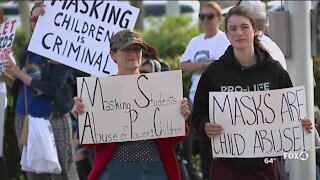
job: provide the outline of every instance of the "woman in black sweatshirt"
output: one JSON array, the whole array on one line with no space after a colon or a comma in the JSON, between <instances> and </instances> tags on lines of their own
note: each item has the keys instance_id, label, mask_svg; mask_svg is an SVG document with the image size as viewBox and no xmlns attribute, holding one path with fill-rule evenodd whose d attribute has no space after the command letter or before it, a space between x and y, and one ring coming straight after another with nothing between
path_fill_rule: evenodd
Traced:
<instances>
[{"instance_id":1,"label":"woman in black sweatshirt","mask_svg":"<svg viewBox=\"0 0 320 180\"><path fill-rule=\"evenodd\" d=\"M269 54L259 42L257 38L258 33L252 16L248 10L238 5L230 10L225 19L225 24L226 34L231 44L228 48L223 56L219 60L212 63L202 75L197 88L194 102L193 117L193 121L199 132L202 136L213 138L218 135L223 131L223 124L217 124L209 122L209 91L258 91L287 88L292 87L292 83L288 74L277 61L273 60ZM211 172L211 180L278 180L280 179L279 166L277 161L268 164L264 163L264 158L218 158L213 160ZM302 126L304 126L308 132L311 132L312 124L309 119L301 119Z\"/></svg>"}]
</instances>

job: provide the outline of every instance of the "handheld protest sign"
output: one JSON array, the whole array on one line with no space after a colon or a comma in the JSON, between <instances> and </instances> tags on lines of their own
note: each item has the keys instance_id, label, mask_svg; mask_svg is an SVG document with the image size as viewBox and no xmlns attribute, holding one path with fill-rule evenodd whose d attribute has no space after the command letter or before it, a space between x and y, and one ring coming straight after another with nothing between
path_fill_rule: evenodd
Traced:
<instances>
[{"instance_id":1,"label":"handheld protest sign","mask_svg":"<svg viewBox=\"0 0 320 180\"><path fill-rule=\"evenodd\" d=\"M78 96L82 98L84 103L86 112L79 117L79 139L81 144L92 144L116 142L131 141L181 136L185 135L185 124L183 116L181 114L181 101L183 97L182 82L182 73L179 69L178 71L173 71L135 75L115 76L111 76L102 78L96 77L85 77L77 78L77 82Z\"/></svg>"},{"instance_id":2,"label":"handheld protest sign","mask_svg":"<svg viewBox=\"0 0 320 180\"><path fill-rule=\"evenodd\" d=\"M72 1L60 1L53 0L49 1L44 1L46 7L44 16L40 16L33 33L28 49L30 51L82 71L99 77L111 75L117 73L117 66L111 58L109 54L110 44L110 40L113 34L123 29L133 29L139 13L139 9L122 2L114 1L82 1L78 0Z\"/></svg>"},{"instance_id":3,"label":"handheld protest sign","mask_svg":"<svg viewBox=\"0 0 320 180\"><path fill-rule=\"evenodd\" d=\"M17 24L15 19L9 21L7 21L2 24L0 24L0 76L4 71L4 64L5 60L7 60L9 56L12 51L12 47L14 40L16 29Z\"/></svg>"},{"instance_id":4,"label":"handheld protest sign","mask_svg":"<svg viewBox=\"0 0 320 180\"><path fill-rule=\"evenodd\" d=\"M211 140L212 144L212 152L214 157L235 157L239 158L275 156L280 156L287 152L304 152L310 149L310 136L301 125L300 118L306 117L306 103L305 90L303 86L297 87L283 89L264 91L240 92L209 92L209 115L210 121L223 126L223 132Z\"/></svg>"}]
</instances>

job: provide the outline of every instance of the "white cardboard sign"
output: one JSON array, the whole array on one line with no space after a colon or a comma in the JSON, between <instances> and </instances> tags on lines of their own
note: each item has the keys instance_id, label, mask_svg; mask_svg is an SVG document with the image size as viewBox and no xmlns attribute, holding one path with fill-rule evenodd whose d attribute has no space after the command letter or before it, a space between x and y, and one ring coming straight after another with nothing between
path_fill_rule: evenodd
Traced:
<instances>
[{"instance_id":1,"label":"white cardboard sign","mask_svg":"<svg viewBox=\"0 0 320 180\"><path fill-rule=\"evenodd\" d=\"M0 76L4 71L4 63L7 59L12 51L12 47L14 40L17 25L16 23L16 19L14 19L0 24Z\"/></svg>"},{"instance_id":2,"label":"white cardboard sign","mask_svg":"<svg viewBox=\"0 0 320 180\"><path fill-rule=\"evenodd\" d=\"M113 34L123 29L133 29L139 13L139 9L122 2L112 1L87 1L75 0L69 1L65 0L61 1L55 0L44 1L46 7L44 16L40 16L35 28L29 45L28 50L69 66L99 77L111 75L117 73L117 66L111 58L109 54L110 44L110 40Z\"/></svg>"},{"instance_id":3,"label":"white cardboard sign","mask_svg":"<svg viewBox=\"0 0 320 180\"><path fill-rule=\"evenodd\" d=\"M82 77L77 79L78 96L82 98L85 105L86 112L79 117L79 139L81 144L94 144L116 142L131 141L181 136L185 135L185 124L180 107L183 96L182 83L182 73L179 69L178 71L173 71L136 75L112 76L100 78L96 77Z\"/></svg>"},{"instance_id":4,"label":"white cardboard sign","mask_svg":"<svg viewBox=\"0 0 320 180\"><path fill-rule=\"evenodd\" d=\"M264 91L242 92L210 92L209 99L209 111L210 121L223 126L224 130L221 134L212 139L212 152L214 157L255 157L280 156L287 152L302 152L310 149L310 136L301 125L300 118L306 117L306 106L305 87L296 87L276 90Z\"/></svg>"}]
</instances>

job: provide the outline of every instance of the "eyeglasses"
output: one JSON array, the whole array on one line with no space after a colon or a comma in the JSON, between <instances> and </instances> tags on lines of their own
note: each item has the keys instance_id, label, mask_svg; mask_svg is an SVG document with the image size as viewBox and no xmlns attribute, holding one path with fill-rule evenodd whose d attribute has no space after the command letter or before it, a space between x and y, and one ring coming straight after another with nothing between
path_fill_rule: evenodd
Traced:
<instances>
[{"instance_id":1,"label":"eyeglasses","mask_svg":"<svg viewBox=\"0 0 320 180\"><path fill-rule=\"evenodd\" d=\"M199 19L202 20L206 19L205 18L206 16L208 20L212 20L216 15L212 13L208 14L200 13L199 15Z\"/></svg>"}]
</instances>

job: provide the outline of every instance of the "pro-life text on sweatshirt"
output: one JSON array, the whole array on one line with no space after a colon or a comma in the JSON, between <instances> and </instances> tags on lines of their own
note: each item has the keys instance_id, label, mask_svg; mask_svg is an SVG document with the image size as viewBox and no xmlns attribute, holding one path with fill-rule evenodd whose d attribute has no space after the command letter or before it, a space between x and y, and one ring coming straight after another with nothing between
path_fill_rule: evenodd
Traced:
<instances>
[{"instance_id":1,"label":"pro-life text on sweatshirt","mask_svg":"<svg viewBox=\"0 0 320 180\"><path fill-rule=\"evenodd\" d=\"M181 101L183 97L182 82L182 71L176 71L120 76L77 78L78 97L82 97L85 107L85 113L79 117L79 139L81 144L92 144L116 142L131 141L162 138L169 137L181 136L185 135L185 125L183 116L181 114Z\"/></svg>"},{"instance_id":2,"label":"pro-life text on sweatshirt","mask_svg":"<svg viewBox=\"0 0 320 180\"><path fill-rule=\"evenodd\" d=\"M241 157L239 158L252 157L280 156L285 153L292 152L304 152L310 149L310 136L301 125L300 119L306 117L306 104L305 89L302 85L301 87L296 87L276 90L244 92L210 92L209 99L209 115L210 121L223 126L223 132L211 140L212 144L212 152L214 157Z\"/></svg>"},{"instance_id":3,"label":"pro-life text on sweatshirt","mask_svg":"<svg viewBox=\"0 0 320 180\"><path fill-rule=\"evenodd\" d=\"M34 31L29 45L28 50L69 66L99 77L111 75L117 73L117 66L111 58L109 54L111 37L117 32L123 29L133 29L139 13L139 9L122 2L114 1L94 0L90 1L78 0L52 0L48 1L44 1L46 7L44 16L40 16Z\"/></svg>"},{"instance_id":4,"label":"pro-life text on sweatshirt","mask_svg":"<svg viewBox=\"0 0 320 180\"><path fill-rule=\"evenodd\" d=\"M13 19L0 24L0 76L4 71L4 64L7 59L12 51L12 47L14 40L16 29L17 26L16 19Z\"/></svg>"}]
</instances>

